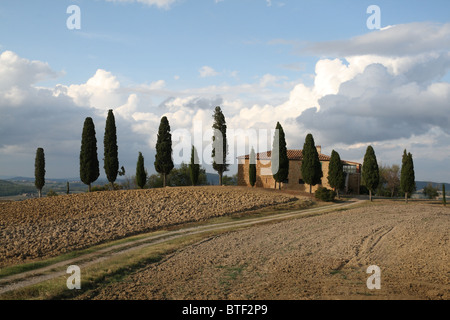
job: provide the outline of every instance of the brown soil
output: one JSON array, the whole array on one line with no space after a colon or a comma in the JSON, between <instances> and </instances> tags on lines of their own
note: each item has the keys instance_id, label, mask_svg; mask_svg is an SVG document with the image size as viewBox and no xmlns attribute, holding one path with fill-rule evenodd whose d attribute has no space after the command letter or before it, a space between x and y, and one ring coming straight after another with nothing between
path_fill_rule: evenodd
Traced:
<instances>
[{"instance_id":1,"label":"brown soil","mask_svg":"<svg viewBox=\"0 0 450 320\"><path fill-rule=\"evenodd\" d=\"M0 267L39 260L75 250L85 248L108 241L184 223L201 221L212 218L292 201L297 198L279 192L256 189L233 187L189 187L185 188L175 188L91 193L29 200L18 202L0 202Z\"/></svg>"},{"instance_id":2,"label":"brown soil","mask_svg":"<svg viewBox=\"0 0 450 320\"><path fill-rule=\"evenodd\" d=\"M115 283L86 294L79 298L86 299L248 299L254 300L354 299L450 299L450 243L449 238L450 208L418 204L401 205L392 203L388 205L365 207L256 227L216 236L176 252L157 264L153 264L133 274L120 283ZM366 283L370 275L365 272L371 264L381 267L381 290L369 290Z\"/></svg>"}]
</instances>

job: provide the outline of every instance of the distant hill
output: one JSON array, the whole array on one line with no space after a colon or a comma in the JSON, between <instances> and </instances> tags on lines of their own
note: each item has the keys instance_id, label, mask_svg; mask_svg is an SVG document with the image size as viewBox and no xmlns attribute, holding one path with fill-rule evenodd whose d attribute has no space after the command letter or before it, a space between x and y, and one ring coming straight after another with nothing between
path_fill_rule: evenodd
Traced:
<instances>
[{"instance_id":1,"label":"distant hill","mask_svg":"<svg viewBox=\"0 0 450 320\"><path fill-rule=\"evenodd\" d=\"M37 190L34 185L35 178L23 177L13 177L15 178L4 179L0 179L0 197L4 197L15 196L25 194L37 194ZM51 190L58 193L65 193L67 189L67 180L70 184L70 192L83 192L87 190L87 187L83 183L78 181L75 179L46 179L44 188L43 189L43 193L44 195ZM107 183L106 179L105 181L98 181L103 185Z\"/></svg>"},{"instance_id":2,"label":"distant hill","mask_svg":"<svg viewBox=\"0 0 450 320\"><path fill-rule=\"evenodd\" d=\"M422 188L426 187L430 182L434 188L436 188L441 189L443 183L439 183L427 181L416 181L416 189L419 190L424 189ZM444 183L445 185L446 191L450 191L450 184L448 183Z\"/></svg>"},{"instance_id":3,"label":"distant hill","mask_svg":"<svg viewBox=\"0 0 450 320\"><path fill-rule=\"evenodd\" d=\"M26 193L36 193L36 189L32 186L28 185L24 185L4 180L0 180L0 196L9 196L18 195Z\"/></svg>"},{"instance_id":4,"label":"distant hill","mask_svg":"<svg viewBox=\"0 0 450 320\"><path fill-rule=\"evenodd\" d=\"M16 177L4 179L5 181L22 182L33 182L34 184L35 178L25 177L18 176Z\"/></svg>"},{"instance_id":5,"label":"distant hill","mask_svg":"<svg viewBox=\"0 0 450 320\"><path fill-rule=\"evenodd\" d=\"M34 183L35 179L36 178L27 177L23 177L17 176L19 177L8 178L3 180L17 182L27 182ZM68 178L56 179L52 179L46 178L46 182L66 183L68 181L70 182L75 181L80 182L80 178ZM106 184L107 182L108 181L104 179L100 179L95 182L103 183L105 181Z\"/></svg>"},{"instance_id":6,"label":"distant hill","mask_svg":"<svg viewBox=\"0 0 450 320\"><path fill-rule=\"evenodd\" d=\"M237 175L234 175L224 174L223 179L223 184L226 185L237 185ZM219 176L218 174L210 173L206 173L207 177L207 181L209 185L213 185L218 186L219 184Z\"/></svg>"},{"instance_id":7,"label":"distant hill","mask_svg":"<svg viewBox=\"0 0 450 320\"><path fill-rule=\"evenodd\" d=\"M210 173L206 173L207 179L208 184L213 185L219 185L219 176L218 174Z\"/></svg>"}]
</instances>

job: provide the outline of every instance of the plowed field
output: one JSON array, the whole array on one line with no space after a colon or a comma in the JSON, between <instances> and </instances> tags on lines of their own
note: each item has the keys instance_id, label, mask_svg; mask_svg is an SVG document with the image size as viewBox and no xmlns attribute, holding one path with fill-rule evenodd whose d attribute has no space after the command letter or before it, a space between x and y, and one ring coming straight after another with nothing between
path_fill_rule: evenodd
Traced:
<instances>
[{"instance_id":1,"label":"plowed field","mask_svg":"<svg viewBox=\"0 0 450 320\"><path fill-rule=\"evenodd\" d=\"M25 201L0 203L0 267L42 259L79 249L86 248L103 242L184 223L201 221L212 218L292 201L295 197L277 192L258 189L231 187L188 187L186 188L175 188L91 193L29 200Z\"/></svg>"},{"instance_id":2,"label":"plowed field","mask_svg":"<svg viewBox=\"0 0 450 320\"><path fill-rule=\"evenodd\" d=\"M252 300L265 300L284 299L291 300L314 299L419 299L450 300L450 209L431 205L399 204L393 202L388 205L373 206L337 211L332 213L255 227L213 237L179 251L159 263L150 265L118 283L114 283L80 298L89 299L144 299L207 300L211 299ZM381 288L372 290L367 287L368 266L377 265L381 271Z\"/></svg>"}]
</instances>

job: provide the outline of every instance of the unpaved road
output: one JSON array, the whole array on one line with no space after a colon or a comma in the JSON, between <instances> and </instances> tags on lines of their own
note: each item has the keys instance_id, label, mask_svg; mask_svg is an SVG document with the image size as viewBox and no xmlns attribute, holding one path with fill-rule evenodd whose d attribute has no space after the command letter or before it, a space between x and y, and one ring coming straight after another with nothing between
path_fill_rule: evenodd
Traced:
<instances>
[{"instance_id":1,"label":"unpaved road","mask_svg":"<svg viewBox=\"0 0 450 320\"><path fill-rule=\"evenodd\" d=\"M12 291L20 289L49 280L59 277L67 273L64 268L75 263L82 269L99 263L118 255L123 255L131 251L135 251L145 247L151 246L170 241L175 239L198 234L226 229L252 226L254 225L315 214L326 212L330 210L354 206L359 201L351 201L346 203L329 205L329 206L306 209L267 216L248 218L249 219L228 222L209 224L203 226L183 227L177 230L169 231L153 235L152 234L137 240L131 240L121 244L117 244L82 255L78 257L51 264L45 267L8 276L0 279L0 295ZM56 270L62 268L61 272Z\"/></svg>"},{"instance_id":2,"label":"unpaved road","mask_svg":"<svg viewBox=\"0 0 450 320\"><path fill-rule=\"evenodd\" d=\"M79 299L241 299L264 300L285 299L289 300L312 299L450 299L450 242L449 238L450 208L427 205L391 203L387 205L367 207L338 211L328 214L258 226L213 237L172 254L159 263L150 265L121 281L85 294ZM368 290L366 282L370 275L365 272L370 265L377 265L381 270L381 290Z\"/></svg>"}]
</instances>

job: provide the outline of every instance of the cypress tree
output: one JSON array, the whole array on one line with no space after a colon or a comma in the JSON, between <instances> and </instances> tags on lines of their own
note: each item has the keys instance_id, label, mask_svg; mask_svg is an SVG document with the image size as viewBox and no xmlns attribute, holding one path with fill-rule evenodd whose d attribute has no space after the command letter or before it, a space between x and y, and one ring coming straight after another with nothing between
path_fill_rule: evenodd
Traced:
<instances>
[{"instance_id":1,"label":"cypress tree","mask_svg":"<svg viewBox=\"0 0 450 320\"><path fill-rule=\"evenodd\" d=\"M144 166L144 158L141 152L139 152L139 154L136 169L136 182L138 186L142 189L144 188L147 180L147 173Z\"/></svg>"},{"instance_id":2,"label":"cypress tree","mask_svg":"<svg viewBox=\"0 0 450 320\"><path fill-rule=\"evenodd\" d=\"M254 187L256 183L256 171L257 173L256 166L256 157L255 152L253 147L252 147L250 155L249 164L249 181L251 186Z\"/></svg>"},{"instance_id":3,"label":"cypress tree","mask_svg":"<svg viewBox=\"0 0 450 320\"><path fill-rule=\"evenodd\" d=\"M379 169L376 156L374 150L372 146L368 146L364 159L362 171L362 178L366 186L369 191L369 198L372 202L372 195L373 191L377 189L380 179Z\"/></svg>"},{"instance_id":4,"label":"cypress tree","mask_svg":"<svg viewBox=\"0 0 450 320\"><path fill-rule=\"evenodd\" d=\"M329 185L333 188L334 188L337 193L338 199L339 197L339 189L341 189L345 187L345 174L343 169L343 165L339 154L334 149L331 154L331 157L329 165L328 178Z\"/></svg>"},{"instance_id":5,"label":"cypress tree","mask_svg":"<svg viewBox=\"0 0 450 320\"><path fill-rule=\"evenodd\" d=\"M97 150L97 144L95 126L92 118L89 117L85 119L83 130L81 146L80 157L80 177L82 182L89 186L89 192L91 192L91 184L97 180L100 174L99 168L99 164Z\"/></svg>"},{"instance_id":6,"label":"cypress tree","mask_svg":"<svg viewBox=\"0 0 450 320\"><path fill-rule=\"evenodd\" d=\"M312 186L319 184L321 184L321 180L323 176L322 166L319 157L317 149L312 134L308 134L306 137L302 152L303 156L301 167L302 178L306 183L310 185L310 194L312 194Z\"/></svg>"},{"instance_id":7,"label":"cypress tree","mask_svg":"<svg viewBox=\"0 0 450 320\"><path fill-rule=\"evenodd\" d=\"M42 194L42 188L44 187L45 183L45 156L43 148L38 148L36 152L35 163L35 185L38 190L39 198L41 198Z\"/></svg>"},{"instance_id":8,"label":"cypress tree","mask_svg":"<svg viewBox=\"0 0 450 320\"><path fill-rule=\"evenodd\" d=\"M404 178L401 177L405 176L406 178L406 173L405 173L407 168L406 167L407 160L408 154L406 149L405 149L402 156L402 164L400 178L400 188L403 193L407 193L403 190L403 184L404 182L405 184ZM402 182L403 180L403 183Z\"/></svg>"},{"instance_id":9,"label":"cypress tree","mask_svg":"<svg viewBox=\"0 0 450 320\"><path fill-rule=\"evenodd\" d=\"M171 171L174 167L172 156L172 137L170 131L170 127L168 119L164 116L161 120L158 132L158 135L156 147L156 153L154 165L157 172L161 174L163 178L163 187L166 187L166 180L167 176Z\"/></svg>"},{"instance_id":10,"label":"cypress tree","mask_svg":"<svg viewBox=\"0 0 450 320\"><path fill-rule=\"evenodd\" d=\"M119 170L119 168L117 138L115 120L113 110L109 110L106 122L104 138L104 167L107 178L111 185L111 190L114 190L114 182L116 181Z\"/></svg>"},{"instance_id":11,"label":"cypress tree","mask_svg":"<svg viewBox=\"0 0 450 320\"><path fill-rule=\"evenodd\" d=\"M402 161L402 165L400 181L400 185L401 189L405 194L405 202L408 203L408 196L410 196L412 192L416 191L415 176L413 158L411 153L407 153L406 148L403 154Z\"/></svg>"},{"instance_id":12,"label":"cypress tree","mask_svg":"<svg viewBox=\"0 0 450 320\"><path fill-rule=\"evenodd\" d=\"M446 190L445 183L442 184L443 201L443 205L446 206Z\"/></svg>"},{"instance_id":13,"label":"cypress tree","mask_svg":"<svg viewBox=\"0 0 450 320\"><path fill-rule=\"evenodd\" d=\"M200 172L200 167L198 155L195 146L192 146L191 153L191 161L189 167L190 179L193 186L196 186L198 183Z\"/></svg>"},{"instance_id":14,"label":"cypress tree","mask_svg":"<svg viewBox=\"0 0 450 320\"><path fill-rule=\"evenodd\" d=\"M70 193L70 188L69 183L67 180L66 187L66 194L69 195Z\"/></svg>"},{"instance_id":15,"label":"cypress tree","mask_svg":"<svg viewBox=\"0 0 450 320\"><path fill-rule=\"evenodd\" d=\"M221 107L217 106L213 115L214 121L213 126L214 134L212 138L212 156L213 162L212 166L214 170L218 172L219 176L219 185L223 185L223 173L228 171L229 164L227 164L227 160L226 158L228 153L227 136L227 127L225 117L222 112Z\"/></svg>"},{"instance_id":16,"label":"cypress tree","mask_svg":"<svg viewBox=\"0 0 450 320\"><path fill-rule=\"evenodd\" d=\"M272 171L275 182L275 189L278 181L278 188L281 189L281 183L288 179L289 171L289 161L287 153L287 147L284 130L279 122L277 122L271 157L271 161Z\"/></svg>"}]
</instances>

